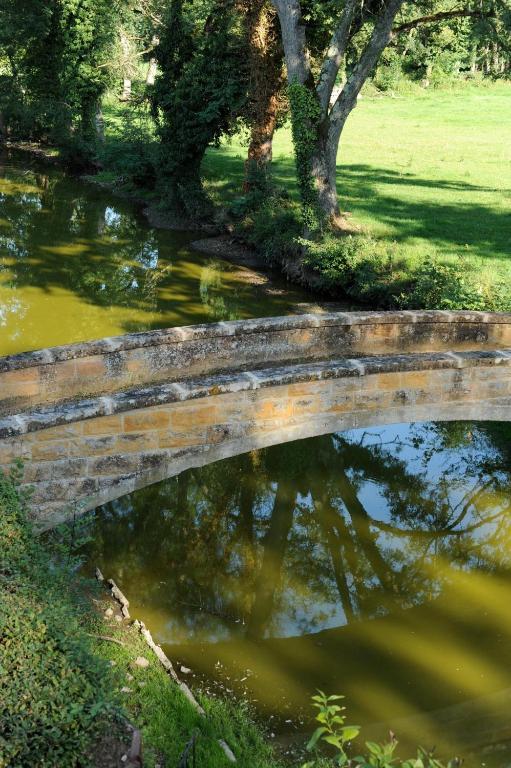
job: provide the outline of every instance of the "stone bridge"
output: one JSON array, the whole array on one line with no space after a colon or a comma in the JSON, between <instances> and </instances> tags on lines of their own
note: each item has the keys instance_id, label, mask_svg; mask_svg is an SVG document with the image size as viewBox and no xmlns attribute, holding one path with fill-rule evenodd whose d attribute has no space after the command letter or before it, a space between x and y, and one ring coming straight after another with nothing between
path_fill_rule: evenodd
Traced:
<instances>
[{"instance_id":1,"label":"stone bridge","mask_svg":"<svg viewBox=\"0 0 511 768\"><path fill-rule=\"evenodd\" d=\"M7 469L17 457L25 461L25 483L33 487L31 505L41 527L53 525L77 511L86 510L191 467L280 442L357 427L424 420L509 420L511 412L511 314L436 312L361 312L292 316L167 329L42 350L0 359L0 466Z\"/></svg>"}]
</instances>

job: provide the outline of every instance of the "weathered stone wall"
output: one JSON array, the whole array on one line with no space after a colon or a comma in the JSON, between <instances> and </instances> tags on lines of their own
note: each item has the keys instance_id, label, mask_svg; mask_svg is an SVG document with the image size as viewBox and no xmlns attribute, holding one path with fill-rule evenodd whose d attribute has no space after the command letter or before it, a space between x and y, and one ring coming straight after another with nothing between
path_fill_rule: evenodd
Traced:
<instances>
[{"instance_id":1,"label":"weathered stone wall","mask_svg":"<svg viewBox=\"0 0 511 768\"><path fill-rule=\"evenodd\" d=\"M117 392L130 388L207 375L217 372L261 368L271 364L285 364L299 360L311 361L372 354L488 348L505 348L511 346L511 315L468 312L348 312L229 322L141 333L32 352L0 359L0 416L19 413L27 409L67 400Z\"/></svg>"},{"instance_id":2,"label":"weathered stone wall","mask_svg":"<svg viewBox=\"0 0 511 768\"><path fill-rule=\"evenodd\" d=\"M42 526L53 525L77 509L82 511L193 466L245 451L285 441L355 427L420 420L489 419L508 420L511 413L511 351L496 351L424 353L373 356L299 364L183 380L11 416L0 420L0 465L8 466L16 456L27 460L26 481L34 486L33 508Z\"/></svg>"}]
</instances>

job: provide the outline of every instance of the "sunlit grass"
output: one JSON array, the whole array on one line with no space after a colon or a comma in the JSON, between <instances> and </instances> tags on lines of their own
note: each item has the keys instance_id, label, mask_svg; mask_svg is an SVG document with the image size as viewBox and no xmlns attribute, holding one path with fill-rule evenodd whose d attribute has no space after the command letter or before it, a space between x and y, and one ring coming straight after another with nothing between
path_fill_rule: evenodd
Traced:
<instances>
[{"instance_id":1,"label":"sunlit grass","mask_svg":"<svg viewBox=\"0 0 511 768\"><path fill-rule=\"evenodd\" d=\"M500 272L503 278L510 277L511 228L511 83L466 86L451 90L429 90L401 96L363 97L348 122L338 158L338 183L342 209L351 213L354 221L377 236L396 242L396 252L415 264L432 254L448 260L463 255L480 271ZM205 175L216 197L231 198L240 194L246 148L238 138L209 152L204 165ZM274 150L274 179L296 198L297 194L290 132L287 126L277 133Z\"/></svg>"}]
</instances>

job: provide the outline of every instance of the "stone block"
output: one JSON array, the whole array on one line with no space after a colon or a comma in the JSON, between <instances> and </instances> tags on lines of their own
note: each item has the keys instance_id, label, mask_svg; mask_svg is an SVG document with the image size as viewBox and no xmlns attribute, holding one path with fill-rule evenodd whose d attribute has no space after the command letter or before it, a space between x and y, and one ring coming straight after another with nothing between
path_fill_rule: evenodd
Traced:
<instances>
[{"instance_id":1,"label":"stone block","mask_svg":"<svg viewBox=\"0 0 511 768\"><path fill-rule=\"evenodd\" d=\"M217 406L210 404L206 405L198 404L185 405L177 405L171 412L170 418L172 427L177 429L190 426L195 426L208 425L214 423L217 416Z\"/></svg>"},{"instance_id":2,"label":"stone block","mask_svg":"<svg viewBox=\"0 0 511 768\"><path fill-rule=\"evenodd\" d=\"M168 410L162 409L145 409L129 413L124 416L124 430L127 432L165 429L170 425L170 414Z\"/></svg>"},{"instance_id":3,"label":"stone block","mask_svg":"<svg viewBox=\"0 0 511 768\"><path fill-rule=\"evenodd\" d=\"M83 424L83 431L84 435L112 435L122 433L124 428L123 417L121 414L101 417L87 420Z\"/></svg>"},{"instance_id":4,"label":"stone block","mask_svg":"<svg viewBox=\"0 0 511 768\"><path fill-rule=\"evenodd\" d=\"M84 380L90 379L94 380L99 378L103 380L102 385L106 384L104 380L107 372L107 368L105 358L101 356L96 356L94 357L89 357L76 360L75 365L75 375L80 383L83 384Z\"/></svg>"}]
</instances>

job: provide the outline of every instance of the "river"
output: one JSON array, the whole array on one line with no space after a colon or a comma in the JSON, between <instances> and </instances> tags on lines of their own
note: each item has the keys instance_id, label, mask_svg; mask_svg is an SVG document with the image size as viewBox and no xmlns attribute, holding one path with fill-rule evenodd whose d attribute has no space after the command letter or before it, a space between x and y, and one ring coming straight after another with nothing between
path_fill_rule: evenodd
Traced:
<instances>
[{"instance_id":1,"label":"river","mask_svg":"<svg viewBox=\"0 0 511 768\"><path fill-rule=\"evenodd\" d=\"M174 662L192 670L191 682L210 691L248 701L282 747L290 748L312 729L310 699L316 689L345 695L349 722L362 725L366 737L382 738L390 728L399 736L405 756L414 745L437 746L441 757L464 756L470 765L492 764L479 748L511 738L508 714L511 706L511 451L511 425L474 423L396 425L323 436L261 450L188 471L101 507L88 520L91 541L85 552L89 573L96 564L119 584L130 600L133 616L143 619Z\"/></svg>"},{"instance_id":2,"label":"river","mask_svg":"<svg viewBox=\"0 0 511 768\"><path fill-rule=\"evenodd\" d=\"M53 346L139 331L207 322L286 314L303 310L311 297L275 276L268 278L220 259L195 253L190 246L198 233L162 230L151 227L136 206L54 168L28 161L26 156L3 154L0 158L0 356Z\"/></svg>"}]
</instances>

